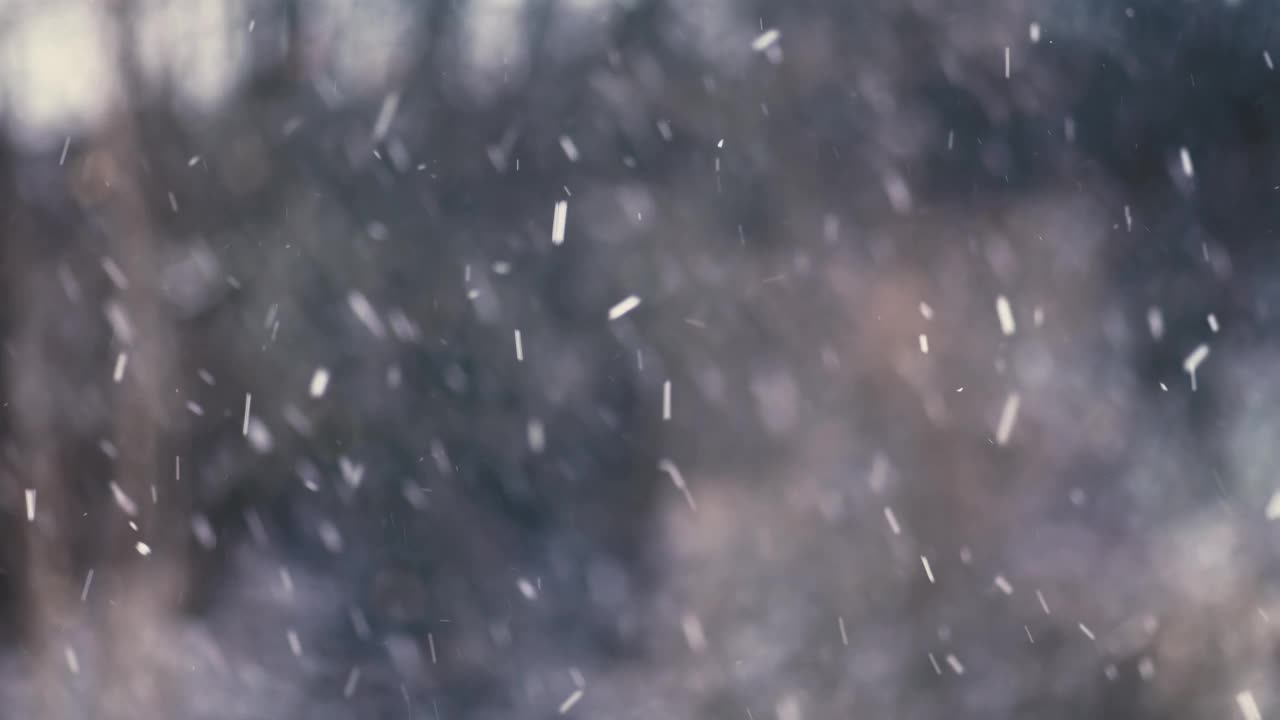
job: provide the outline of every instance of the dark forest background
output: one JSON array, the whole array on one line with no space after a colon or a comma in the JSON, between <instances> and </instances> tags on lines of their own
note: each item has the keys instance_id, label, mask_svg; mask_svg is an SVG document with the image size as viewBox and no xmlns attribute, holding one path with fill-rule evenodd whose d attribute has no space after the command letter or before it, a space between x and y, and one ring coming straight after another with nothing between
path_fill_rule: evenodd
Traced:
<instances>
[{"instance_id":1,"label":"dark forest background","mask_svg":"<svg viewBox=\"0 0 1280 720\"><path fill-rule=\"evenodd\" d=\"M1278 9L1263 2L927 0L229 0L225 2L0 0L0 716L20 718L1021 718L1265 718L1278 706L1276 529L1278 218Z\"/></svg>"}]
</instances>

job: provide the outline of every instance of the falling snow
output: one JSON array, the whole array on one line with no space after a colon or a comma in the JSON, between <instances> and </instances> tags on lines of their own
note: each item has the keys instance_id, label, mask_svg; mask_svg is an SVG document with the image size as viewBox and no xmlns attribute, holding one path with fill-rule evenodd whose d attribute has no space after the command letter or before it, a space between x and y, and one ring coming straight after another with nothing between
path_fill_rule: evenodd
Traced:
<instances>
[{"instance_id":1,"label":"falling snow","mask_svg":"<svg viewBox=\"0 0 1280 720\"><path fill-rule=\"evenodd\" d=\"M309 395L313 398L320 398L324 396L328 387L330 375L328 370L324 368L317 368L313 373L309 385Z\"/></svg>"},{"instance_id":2,"label":"falling snow","mask_svg":"<svg viewBox=\"0 0 1280 720\"><path fill-rule=\"evenodd\" d=\"M565 228L567 220L568 204L567 200L560 200L555 203L554 207L551 240L554 245L562 245L565 239Z\"/></svg>"},{"instance_id":3,"label":"falling snow","mask_svg":"<svg viewBox=\"0 0 1280 720\"><path fill-rule=\"evenodd\" d=\"M1012 393L1007 396L1002 407L996 429L995 437L997 445L1004 446L1008 444L1017 422L1022 399L1018 393Z\"/></svg>"},{"instance_id":4,"label":"falling snow","mask_svg":"<svg viewBox=\"0 0 1280 720\"><path fill-rule=\"evenodd\" d=\"M1269 233L1280 173L1280 141L1267 129L1276 89L1267 3L1085 3L1065 13L998 0L951 13L934 3L450 3L442 15L405 1L308 3L266 1L176 13L141 2L115 13L84 3L10 3L4 12L0 146L0 423L8 521L0 566L0 624L23 632L0 638L0 704L11 717L393 717L622 716L801 720L862 716L1103 716L1111 705L1138 719L1269 715L1278 695L1269 541L1280 519L1280 478L1275 477L1277 257Z\"/></svg>"},{"instance_id":5,"label":"falling snow","mask_svg":"<svg viewBox=\"0 0 1280 720\"><path fill-rule=\"evenodd\" d=\"M1235 697L1237 706L1244 720L1262 720L1263 717L1259 707L1251 691L1245 690L1237 693Z\"/></svg>"},{"instance_id":6,"label":"falling snow","mask_svg":"<svg viewBox=\"0 0 1280 720\"><path fill-rule=\"evenodd\" d=\"M631 295L618 302L609 309L608 316L609 321L618 320L633 310L641 304L641 299L634 295Z\"/></svg>"},{"instance_id":7,"label":"falling snow","mask_svg":"<svg viewBox=\"0 0 1280 720\"><path fill-rule=\"evenodd\" d=\"M996 297L996 310L999 323L1002 334L1006 336L1012 336L1016 331L1016 322L1014 318L1013 311L1009 301L1003 294Z\"/></svg>"},{"instance_id":8,"label":"falling snow","mask_svg":"<svg viewBox=\"0 0 1280 720\"><path fill-rule=\"evenodd\" d=\"M1181 167L1183 174L1189 178L1194 177L1194 168L1191 156L1189 150L1184 147L1179 150Z\"/></svg>"}]
</instances>

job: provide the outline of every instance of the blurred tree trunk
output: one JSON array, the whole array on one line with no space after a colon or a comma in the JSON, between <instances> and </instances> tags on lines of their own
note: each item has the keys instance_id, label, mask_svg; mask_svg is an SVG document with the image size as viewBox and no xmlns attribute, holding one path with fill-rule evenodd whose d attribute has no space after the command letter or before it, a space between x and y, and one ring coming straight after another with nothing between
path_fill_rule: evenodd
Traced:
<instances>
[{"instance_id":1,"label":"blurred tree trunk","mask_svg":"<svg viewBox=\"0 0 1280 720\"><path fill-rule=\"evenodd\" d=\"M16 529L6 540L6 568L13 591L21 638L30 650L39 680L34 686L41 717L70 717L69 676L66 647L57 640L74 624L71 580L71 537L74 516L63 482L68 470L61 463L72 453L58 427L56 401L41 391L57 386L56 340L52 337L57 304L45 301L50 287L56 287L54 242L39 232L33 217L21 204L16 179L16 161L4 163L1 194L14 201L12 214L4 220L3 263L6 297L4 380L9 434L5 469L4 500Z\"/></svg>"},{"instance_id":2,"label":"blurred tree trunk","mask_svg":"<svg viewBox=\"0 0 1280 720\"><path fill-rule=\"evenodd\" d=\"M162 302L160 242L150 220L147 200L138 177L142 156L135 117L145 102L133 33L136 27L134 3L122 0L117 6L115 28L121 95L114 113L91 140L91 152L103 155L111 172L112 193L104 209L109 251L129 282L114 298L135 330L132 339L117 338L120 352L128 353L127 372L117 385L113 401L115 443L118 449L114 481L137 506L139 533L122 520L109 525L104 539L105 563L115 570L106 590L112 595L104 622L100 703L107 718L171 717L180 704L169 696L181 686L170 675L176 670L164 651L172 649L166 638L176 622L186 582L186 498L174 476L160 469L173 466L174 452L183 417L170 399L174 376L176 346L172 322Z\"/></svg>"},{"instance_id":3,"label":"blurred tree trunk","mask_svg":"<svg viewBox=\"0 0 1280 720\"><path fill-rule=\"evenodd\" d=\"M135 119L142 97L132 35L135 6L126 0L115 4L114 30L120 94L110 115L77 146L81 152L63 169L89 214L101 220L105 258L85 257L95 252L77 227L60 238L23 205L10 165L1 166L0 191L14 209L0 236L4 285L8 293L4 322L8 347L3 366L11 447L4 475L4 504L20 523L9 566L33 666L36 717L60 720L71 717L138 718L174 717L174 662L166 655L183 595L186 562L185 497L171 473L183 417L173 406L175 335L161 301L159 244L137 174L142 166ZM86 281L75 320L99 334L103 310L112 307L130 331L115 330L108 358L89 339L64 352L57 328L66 325L66 298L60 295L67 259L111 261L123 280L114 284ZM78 412L64 388L82 380L76 368L101 364L100 376L89 370L94 386L106 387L110 417L107 436L117 450L112 471L105 477L82 455L69 418ZM85 564L97 575L87 602L81 597ZM124 365L117 381L111 380L116 361ZM28 521L28 503L34 501L34 520Z\"/></svg>"}]
</instances>

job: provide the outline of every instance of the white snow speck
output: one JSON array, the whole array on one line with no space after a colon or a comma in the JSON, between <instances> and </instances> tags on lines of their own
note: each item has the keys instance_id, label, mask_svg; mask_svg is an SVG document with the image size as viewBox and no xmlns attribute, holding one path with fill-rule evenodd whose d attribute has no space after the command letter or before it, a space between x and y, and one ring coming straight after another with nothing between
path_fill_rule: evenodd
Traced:
<instances>
[{"instance_id":1,"label":"white snow speck","mask_svg":"<svg viewBox=\"0 0 1280 720\"><path fill-rule=\"evenodd\" d=\"M117 289L123 290L128 288L129 283L121 268L115 262L112 258L104 257L101 262L102 268Z\"/></svg>"},{"instance_id":2,"label":"white snow speck","mask_svg":"<svg viewBox=\"0 0 1280 720\"><path fill-rule=\"evenodd\" d=\"M577 689L564 700L559 707L559 714L563 715L567 713L580 701L583 696L584 692L582 689Z\"/></svg>"},{"instance_id":3,"label":"white snow speck","mask_svg":"<svg viewBox=\"0 0 1280 720\"><path fill-rule=\"evenodd\" d=\"M317 533L325 549L331 553L337 554L342 551L344 544L343 538L340 531L337 526L330 521L326 520L320 523L317 528Z\"/></svg>"},{"instance_id":4,"label":"white snow speck","mask_svg":"<svg viewBox=\"0 0 1280 720\"><path fill-rule=\"evenodd\" d=\"M330 377L329 371L322 367L315 370L314 371L309 384L309 395L313 398L321 398L326 392Z\"/></svg>"},{"instance_id":5,"label":"white snow speck","mask_svg":"<svg viewBox=\"0 0 1280 720\"><path fill-rule=\"evenodd\" d=\"M697 505L686 482L677 466L671 460L663 458L659 461L657 466L660 471L666 473L671 479L674 485L684 496L691 510L697 512Z\"/></svg>"},{"instance_id":6,"label":"white snow speck","mask_svg":"<svg viewBox=\"0 0 1280 720\"><path fill-rule=\"evenodd\" d=\"M545 428L541 420L533 418L528 421L526 431L526 437L528 446L531 452L535 453L541 453L545 448Z\"/></svg>"},{"instance_id":7,"label":"white snow speck","mask_svg":"<svg viewBox=\"0 0 1280 720\"><path fill-rule=\"evenodd\" d=\"M371 138L374 143L380 142L385 138L397 111L400 100L399 92L393 92L386 95L382 103L372 131Z\"/></svg>"},{"instance_id":8,"label":"white snow speck","mask_svg":"<svg viewBox=\"0 0 1280 720\"><path fill-rule=\"evenodd\" d=\"M359 321L378 339L384 338L386 333L385 326L369 301L362 293L353 290L348 295L348 305Z\"/></svg>"},{"instance_id":9,"label":"white snow speck","mask_svg":"<svg viewBox=\"0 0 1280 720\"><path fill-rule=\"evenodd\" d=\"M1210 347L1206 344L1199 344L1184 360L1183 365L1183 369L1190 377L1192 391L1197 389L1196 373L1198 368L1208 357L1210 353Z\"/></svg>"},{"instance_id":10,"label":"white snow speck","mask_svg":"<svg viewBox=\"0 0 1280 720\"><path fill-rule=\"evenodd\" d=\"M1010 302L1005 295L999 295L996 299L996 310L1002 334L1006 336L1012 336L1016 331L1016 323Z\"/></svg>"},{"instance_id":11,"label":"white snow speck","mask_svg":"<svg viewBox=\"0 0 1280 720\"><path fill-rule=\"evenodd\" d=\"M1044 596L1040 590L1036 590L1036 596L1038 601L1045 615L1050 615L1050 611Z\"/></svg>"},{"instance_id":12,"label":"white snow speck","mask_svg":"<svg viewBox=\"0 0 1280 720\"><path fill-rule=\"evenodd\" d=\"M119 353L114 366L113 375L113 381L119 383L123 378L125 370L127 365L128 357L127 353Z\"/></svg>"},{"instance_id":13,"label":"white snow speck","mask_svg":"<svg viewBox=\"0 0 1280 720\"><path fill-rule=\"evenodd\" d=\"M250 445L257 453L264 454L271 451L273 445L273 437L266 424L259 419L255 417L250 419L248 426L248 432L247 437Z\"/></svg>"},{"instance_id":14,"label":"white snow speck","mask_svg":"<svg viewBox=\"0 0 1280 720\"><path fill-rule=\"evenodd\" d=\"M412 342L418 340L421 336L421 330L416 323L409 318L402 309L394 308L388 313L388 320L393 334L402 341L407 342Z\"/></svg>"},{"instance_id":15,"label":"white snow speck","mask_svg":"<svg viewBox=\"0 0 1280 720\"><path fill-rule=\"evenodd\" d=\"M1180 160L1182 170L1185 176L1189 178L1194 177L1194 166L1189 151L1185 146L1180 149Z\"/></svg>"},{"instance_id":16,"label":"white snow speck","mask_svg":"<svg viewBox=\"0 0 1280 720\"><path fill-rule=\"evenodd\" d=\"M1138 661L1137 669L1140 677L1144 680L1150 680L1155 674L1155 668L1154 661L1149 657L1144 656Z\"/></svg>"},{"instance_id":17,"label":"white snow speck","mask_svg":"<svg viewBox=\"0 0 1280 720\"><path fill-rule=\"evenodd\" d=\"M682 616L681 623L681 627L687 644L691 651L696 652L701 652L706 649L707 645L704 629L699 617L691 613L687 613Z\"/></svg>"},{"instance_id":18,"label":"white snow speck","mask_svg":"<svg viewBox=\"0 0 1280 720\"><path fill-rule=\"evenodd\" d=\"M348 674L343 690L343 698L350 698L355 693L361 674L359 667L353 667Z\"/></svg>"},{"instance_id":19,"label":"white snow speck","mask_svg":"<svg viewBox=\"0 0 1280 720\"><path fill-rule=\"evenodd\" d=\"M754 39L751 46L753 51L758 52L763 52L778 42L780 35L780 31L774 27L765 31Z\"/></svg>"},{"instance_id":20,"label":"white snow speck","mask_svg":"<svg viewBox=\"0 0 1280 720\"><path fill-rule=\"evenodd\" d=\"M35 489L26 489L24 492L25 498L26 514L29 522L34 520L36 510L37 492Z\"/></svg>"},{"instance_id":21,"label":"white snow speck","mask_svg":"<svg viewBox=\"0 0 1280 720\"><path fill-rule=\"evenodd\" d=\"M901 530L900 525L892 508L887 505L884 509L884 515L893 535L901 535Z\"/></svg>"},{"instance_id":22,"label":"white snow speck","mask_svg":"<svg viewBox=\"0 0 1280 720\"><path fill-rule=\"evenodd\" d=\"M1164 331L1164 322L1162 312L1160 308L1152 306L1147 310L1147 321L1150 334L1153 339L1158 341L1163 337Z\"/></svg>"},{"instance_id":23,"label":"white snow speck","mask_svg":"<svg viewBox=\"0 0 1280 720\"><path fill-rule=\"evenodd\" d=\"M902 214L910 212L913 200L910 189L903 177L893 174L886 177L883 182L884 189L889 200L891 208L896 212Z\"/></svg>"},{"instance_id":24,"label":"white snow speck","mask_svg":"<svg viewBox=\"0 0 1280 720\"><path fill-rule=\"evenodd\" d=\"M136 551L143 557L149 556L151 553L151 549L145 542L138 541L135 546Z\"/></svg>"},{"instance_id":25,"label":"white snow speck","mask_svg":"<svg viewBox=\"0 0 1280 720\"><path fill-rule=\"evenodd\" d=\"M339 462L340 472L344 480L348 486L354 489L359 487L363 478L364 466L351 460L345 456L339 456Z\"/></svg>"},{"instance_id":26,"label":"white snow speck","mask_svg":"<svg viewBox=\"0 0 1280 720\"><path fill-rule=\"evenodd\" d=\"M249 433L249 429L251 414L251 394L246 392L242 428L242 435L247 437Z\"/></svg>"},{"instance_id":27,"label":"white snow speck","mask_svg":"<svg viewBox=\"0 0 1280 720\"><path fill-rule=\"evenodd\" d=\"M192 533L199 545L206 550L210 550L216 547L217 543L216 533L207 517L202 514L197 514L192 516L191 525Z\"/></svg>"},{"instance_id":28,"label":"white snow speck","mask_svg":"<svg viewBox=\"0 0 1280 720\"><path fill-rule=\"evenodd\" d=\"M933 573L930 563L927 557L922 555L920 558L927 577L930 583L935 583L935 579Z\"/></svg>"},{"instance_id":29,"label":"white snow speck","mask_svg":"<svg viewBox=\"0 0 1280 720\"><path fill-rule=\"evenodd\" d=\"M1260 710L1253 695L1250 691L1246 690L1237 693L1235 699L1242 715L1247 720L1262 720L1262 715Z\"/></svg>"},{"instance_id":30,"label":"white snow speck","mask_svg":"<svg viewBox=\"0 0 1280 720\"><path fill-rule=\"evenodd\" d=\"M922 317L926 320L932 320L934 313L930 305L922 301L919 305L919 310Z\"/></svg>"},{"instance_id":31,"label":"white snow speck","mask_svg":"<svg viewBox=\"0 0 1280 720\"><path fill-rule=\"evenodd\" d=\"M929 345L928 336L922 332L919 336L919 345L921 353L927 355L929 352Z\"/></svg>"},{"instance_id":32,"label":"white snow speck","mask_svg":"<svg viewBox=\"0 0 1280 720\"><path fill-rule=\"evenodd\" d=\"M522 335L520 329L515 329L514 334L515 354L518 362L523 362L524 358L522 340Z\"/></svg>"},{"instance_id":33,"label":"white snow speck","mask_svg":"<svg viewBox=\"0 0 1280 720\"><path fill-rule=\"evenodd\" d=\"M288 629L286 635L288 644L292 653L296 657L301 657L302 653L302 649L299 637L294 629Z\"/></svg>"},{"instance_id":34,"label":"white snow speck","mask_svg":"<svg viewBox=\"0 0 1280 720\"><path fill-rule=\"evenodd\" d=\"M1263 56L1264 62L1269 70L1274 70L1274 64L1271 56L1269 51L1263 50Z\"/></svg>"},{"instance_id":35,"label":"white snow speck","mask_svg":"<svg viewBox=\"0 0 1280 720\"><path fill-rule=\"evenodd\" d=\"M555 203L553 211L553 223L551 237L552 245L559 245L563 244L565 237L565 230L567 219L567 212L568 204L567 200L560 200Z\"/></svg>"},{"instance_id":36,"label":"white snow speck","mask_svg":"<svg viewBox=\"0 0 1280 720\"><path fill-rule=\"evenodd\" d=\"M1004 75L1007 80L1011 77L1011 48L1007 45L1004 49Z\"/></svg>"},{"instance_id":37,"label":"white snow speck","mask_svg":"<svg viewBox=\"0 0 1280 720\"><path fill-rule=\"evenodd\" d=\"M537 591L535 587L531 582L524 578L518 578L516 583L519 591L527 600L535 600L537 597Z\"/></svg>"},{"instance_id":38,"label":"white snow speck","mask_svg":"<svg viewBox=\"0 0 1280 720\"><path fill-rule=\"evenodd\" d=\"M1215 333L1219 332L1220 328L1218 321L1215 314L1209 313L1207 316L1207 323L1211 331L1211 332Z\"/></svg>"},{"instance_id":39,"label":"white snow speck","mask_svg":"<svg viewBox=\"0 0 1280 720\"><path fill-rule=\"evenodd\" d=\"M1096 639L1094 634L1087 626L1082 623L1078 623L1078 626L1081 631L1088 639L1092 641Z\"/></svg>"},{"instance_id":40,"label":"white snow speck","mask_svg":"<svg viewBox=\"0 0 1280 720\"><path fill-rule=\"evenodd\" d=\"M561 135L559 139L560 146L565 155L570 162L577 162L580 156L579 152L572 138L567 135Z\"/></svg>"},{"instance_id":41,"label":"white snow speck","mask_svg":"<svg viewBox=\"0 0 1280 720\"><path fill-rule=\"evenodd\" d=\"M664 421L669 421L671 417L672 400L671 395L672 388L670 380L666 380L663 385L662 416Z\"/></svg>"},{"instance_id":42,"label":"white snow speck","mask_svg":"<svg viewBox=\"0 0 1280 720\"><path fill-rule=\"evenodd\" d=\"M999 446L1007 445L1017 420L1020 406L1020 395L1015 392L1008 395L1003 406L996 429L996 441Z\"/></svg>"},{"instance_id":43,"label":"white snow speck","mask_svg":"<svg viewBox=\"0 0 1280 720\"><path fill-rule=\"evenodd\" d=\"M843 616L838 617L838 624L841 636L842 642L846 647L848 644L848 637Z\"/></svg>"},{"instance_id":44,"label":"white snow speck","mask_svg":"<svg viewBox=\"0 0 1280 720\"><path fill-rule=\"evenodd\" d=\"M994 579L994 584L1004 595L1009 596L1013 594L1013 587L1003 575L997 575Z\"/></svg>"},{"instance_id":45,"label":"white snow speck","mask_svg":"<svg viewBox=\"0 0 1280 720\"><path fill-rule=\"evenodd\" d=\"M1265 517L1269 520L1275 520L1280 519L1280 490L1275 490L1265 508Z\"/></svg>"},{"instance_id":46,"label":"white snow speck","mask_svg":"<svg viewBox=\"0 0 1280 720\"><path fill-rule=\"evenodd\" d=\"M1041 28L1039 23L1033 22L1029 26L1029 38L1032 43L1039 43L1041 36Z\"/></svg>"},{"instance_id":47,"label":"white snow speck","mask_svg":"<svg viewBox=\"0 0 1280 720\"><path fill-rule=\"evenodd\" d=\"M608 312L608 318L611 322L617 320L633 310L641 304L640 298L634 295L630 295L612 306Z\"/></svg>"},{"instance_id":48,"label":"white snow speck","mask_svg":"<svg viewBox=\"0 0 1280 720\"><path fill-rule=\"evenodd\" d=\"M112 481L109 485L114 501L121 511L130 517L135 517L138 512L137 505L124 491L116 482Z\"/></svg>"},{"instance_id":49,"label":"white snow speck","mask_svg":"<svg viewBox=\"0 0 1280 720\"><path fill-rule=\"evenodd\" d=\"M965 669L963 665L954 654L948 654L945 659L952 670L956 675L964 675Z\"/></svg>"}]
</instances>

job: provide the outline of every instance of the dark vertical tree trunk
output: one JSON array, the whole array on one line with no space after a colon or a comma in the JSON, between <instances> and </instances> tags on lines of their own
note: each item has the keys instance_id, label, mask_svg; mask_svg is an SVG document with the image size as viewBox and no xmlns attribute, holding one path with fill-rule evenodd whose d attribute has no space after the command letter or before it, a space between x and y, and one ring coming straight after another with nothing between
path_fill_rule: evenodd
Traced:
<instances>
[{"instance_id":1,"label":"dark vertical tree trunk","mask_svg":"<svg viewBox=\"0 0 1280 720\"><path fill-rule=\"evenodd\" d=\"M103 542L106 564L114 570L106 589L112 596L104 618L101 693L106 717L169 716L178 705L169 695L177 691L173 666L161 655L162 641L176 621L185 585L186 534L184 525L186 498L172 472L162 474L161 468L172 468L183 417L173 399L176 344L171 319L161 301L160 239L152 225L142 183L137 178L143 156L133 114L142 106L140 73L134 52L132 3L121 2L116 18L118 58L123 95L115 112L91 142L113 170L112 193L104 211L108 250L129 281L114 298L136 329L130 342L118 342L118 352L128 353L127 370L112 394L113 430L118 456L112 478L138 508L137 531L118 514L108 524Z\"/></svg>"}]
</instances>

